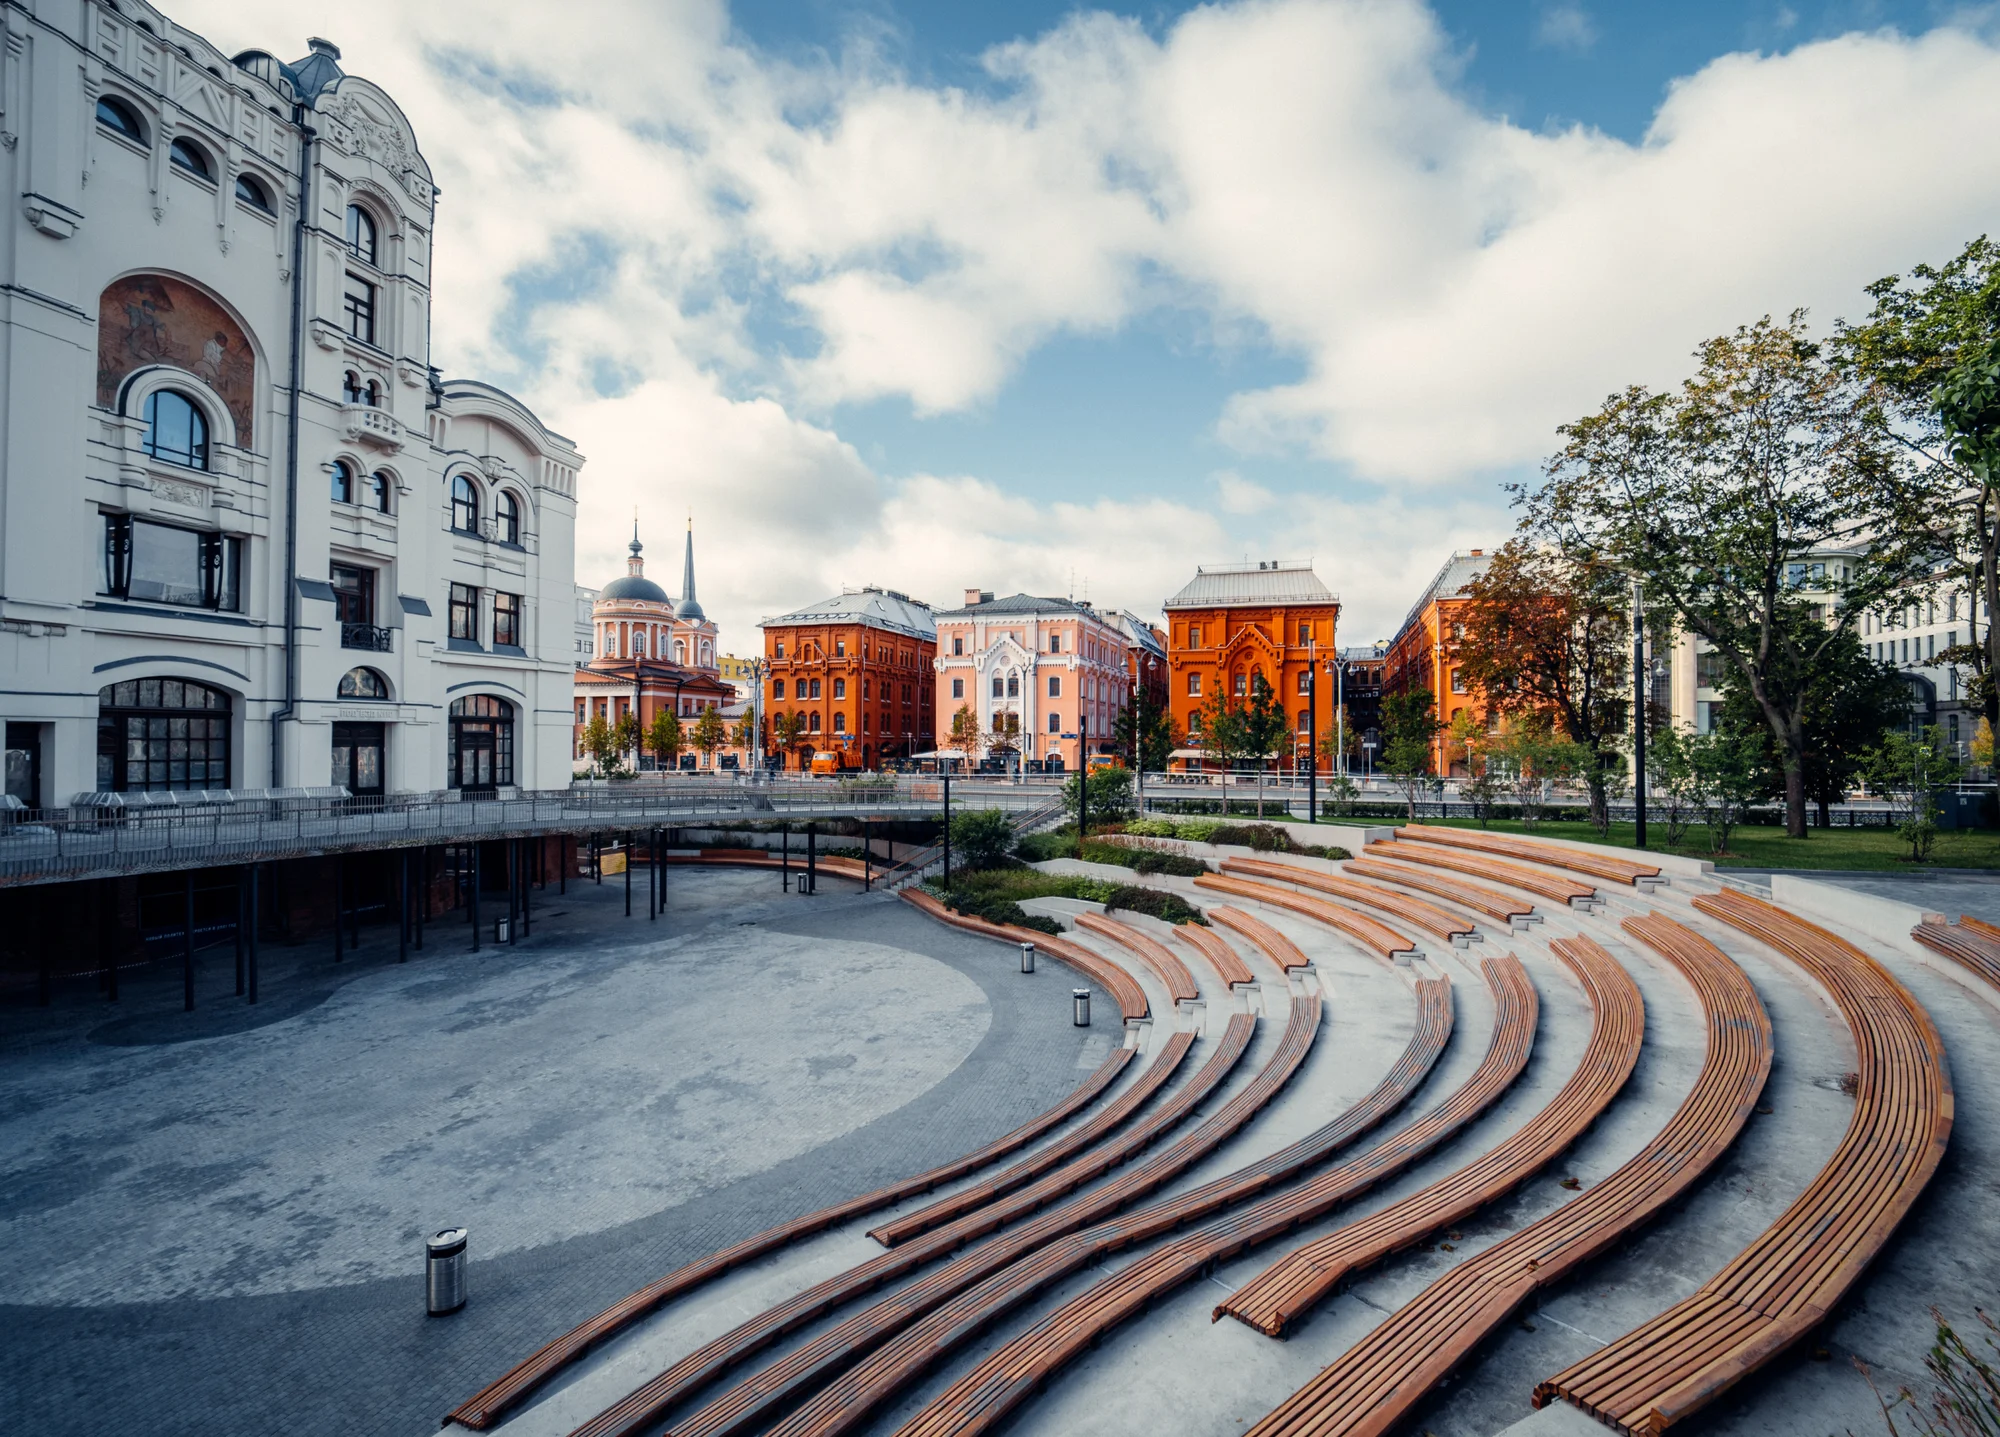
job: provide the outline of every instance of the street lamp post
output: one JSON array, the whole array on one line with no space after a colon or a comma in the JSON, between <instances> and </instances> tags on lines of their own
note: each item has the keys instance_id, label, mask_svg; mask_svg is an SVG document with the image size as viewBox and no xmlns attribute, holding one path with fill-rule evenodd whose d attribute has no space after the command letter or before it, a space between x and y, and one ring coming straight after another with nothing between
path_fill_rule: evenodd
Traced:
<instances>
[{"instance_id":1,"label":"street lamp post","mask_svg":"<svg viewBox=\"0 0 2000 1437\"><path fill-rule=\"evenodd\" d=\"M1648 680L1645 662L1643 588L1636 578L1633 583L1633 637L1634 705L1633 727L1634 759L1635 847L1642 849L1647 848L1645 762L1645 714Z\"/></svg>"},{"instance_id":2,"label":"street lamp post","mask_svg":"<svg viewBox=\"0 0 2000 1437\"><path fill-rule=\"evenodd\" d=\"M1308 822L1317 823L1316 781L1317 777L1317 675L1318 663L1315 642L1309 645L1308 670L1308 721L1307 732L1308 792Z\"/></svg>"}]
</instances>

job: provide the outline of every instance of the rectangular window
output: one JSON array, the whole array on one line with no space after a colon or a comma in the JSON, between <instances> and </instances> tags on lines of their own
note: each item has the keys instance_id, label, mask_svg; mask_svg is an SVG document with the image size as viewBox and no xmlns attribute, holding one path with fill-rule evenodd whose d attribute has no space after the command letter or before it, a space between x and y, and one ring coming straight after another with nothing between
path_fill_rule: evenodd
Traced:
<instances>
[{"instance_id":1,"label":"rectangular window","mask_svg":"<svg viewBox=\"0 0 2000 1437\"><path fill-rule=\"evenodd\" d=\"M1695 664L1695 681L1697 687L1712 688L1719 686L1723 671L1723 659L1719 653L1712 651L1704 651L1696 655Z\"/></svg>"},{"instance_id":2,"label":"rectangular window","mask_svg":"<svg viewBox=\"0 0 2000 1437\"><path fill-rule=\"evenodd\" d=\"M457 583L450 585L449 608L449 638L477 644L479 638L478 613L479 592L476 587Z\"/></svg>"},{"instance_id":3,"label":"rectangular window","mask_svg":"<svg viewBox=\"0 0 2000 1437\"><path fill-rule=\"evenodd\" d=\"M1003 678L997 674L991 679L991 696L996 699L1004 696L1004 685Z\"/></svg>"},{"instance_id":4,"label":"rectangular window","mask_svg":"<svg viewBox=\"0 0 2000 1437\"><path fill-rule=\"evenodd\" d=\"M846 655L846 647L844 639L835 641L835 656L844 658Z\"/></svg>"},{"instance_id":5,"label":"rectangular window","mask_svg":"<svg viewBox=\"0 0 2000 1437\"><path fill-rule=\"evenodd\" d=\"M1243 674L1237 674L1234 679L1234 694L1238 697L1246 696L1247 690L1247 676Z\"/></svg>"},{"instance_id":6,"label":"rectangular window","mask_svg":"<svg viewBox=\"0 0 2000 1437\"><path fill-rule=\"evenodd\" d=\"M952 681L952 698L961 700L964 696L964 679L955 677Z\"/></svg>"},{"instance_id":7,"label":"rectangular window","mask_svg":"<svg viewBox=\"0 0 2000 1437\"><path fill-rule=\"evenodd\" d=\"M1450 672L1450 689L1453 694L1464 695L1467 691L1462 669L1455 667Z\"/></svg>"},{"instance_id":8,"label":"rectangular window","mask_svg":"<svg viewBox=\"0 0 2000 1437\"><path fill-rule=\"evenodd\" d=\"M785 657L785 644L781 641L775 644L774 649L774 658L781 660Z\"/></svg>"},{"instance_id":9,"label":"rectangular window","mask_svg":"<svg viewBox=\"0 0 2000 1437\"><path fill-rule=\"evenodd\" d=\"M522 647L522 596L497 591L494 597L494 644Z\"/></svg>"},{"instance_id":10,"label":"rectangular window","mask_svg":"<svg viewBox=\"0 0 2000 1437\"><path fill-rule=\"evenodd\" d=\"M1303 670L1299 673L1297 692L1301 695L1308 695L1311 691L1311 675L1310 670Z\"/></svg>"},{"instance_id":11,"label":"rectangular window","mask_svg":"<svg viewBox=\"0 0 2000 1437\"><path fill-rule=\"evenodd\" d=\"M1311 622L1302 622L1299 626L1299 643L1303 645L1311 642L1313 636Z\"/></svg>"},{"instance_id":12,"label":"rectangular window","mask_svg":"<svg viewBox=\"0 0 2000 1437\"><path fill-rule=\"evenodd\" d=\"M952 642L953 646L952 651L954 656L962 656L964 652L964 639L960 636L954 636Z\"/></svg>"},{"instance_id":13,"label":"rectangular window","mask_svg":"<svg viewBox=\"0 0 2000 1437\"><path fill-rule=\"evenodd\" d=\"M344 307L348 331L354 337L368 344L375 343L375 287L364 279L349 272L345 278Z\"/></svg>"},{"instance_id":14,"label":"rectangular window","mask_svg":"<svg viewBox=\"0 0 2000 1437\"><path fill-rule=\"evenodd\" d=\"M331 567L331 585L336 595L336 616L339 622L372 625L375 620L376 575L373 569L334 563Z\"/></svg>"},{"instance_id":15,"label":"rectangular window","mask_svg":"<svg viewBox=\"0 0 2000 1437\"><path fill-rule=\"evenodd\" d=\"M102 593L113 596L158 603L234 611L240 608L243 541L236 537L157 524L120 514L106 515L105 562Z\"/></svg>"},{"instance_id":16,"label":"rectangular window","mask_svg":"<svg viewBox=\"0 0 2000 1437\"><path fill-rule=\"evenodd\" d=\"M833 692L832 697L836 699L844 699L846 695L846 682L844 678L835 678L833 682Z\"/></svg>"},{"instance_id":17,"label":"rectangular window","mask_svg":"<svg viewBox=\"0 0 2000 1437\"><path fill-rule=\"evenodd\" d=\"M1199 625L1189 627L1190 647L1197 648L1202 647L1202 630Z\"/></svg>"},{"instance_id":18,"label":"rectangular window","mask_svg":"<svg viewBox=\"0 0 2000 1437\"><path fill-rule=\"evenodd\" d=\"M785 680L781 678L773 679L773 695L774 699L781 700L785 698Z\"/></svg>"},{"instance_id":19,"label":"rectangular window","mask_svg":"<svg viewBox=\"0 0 2000 1437\"><path fill-rule=\"evenodd\" d=\"M1190 696L1200 696L1202 692L1202 676L1198 673L1189 673L1187 683L1187 691Z\"/></svg>"},{"instance_id":20,"label":"rectangular window","mask_svg":"<svg viewBox=\"0 0 2000 1437\"><path fill-rule=\"evenodd\" d=\"M1050 639L1049 651L1053 654L1061 652L1061 634L1051 634Z\"/></svg>"},{"instance_id":21,"label":"rectangular window","mask_svg":"<svg viewBox=\"0 0 2000 1437\"><path fill-rule=\"evenodd\" d=\"M1059 734L1061 730L1061 723L1059 714L1052 712L1048 716L1048 732L1052 734Z\"/></svg>"},{"instance_id":22,"label":"rectangular window","mask_svg":"<svg viewBox=\"0 0 2000 1437\"><path fill-rule=\"evenodd\" d=\"M821 681L817 679L810 680L810 697L816 699L821 696Z\"/></svg>"},{"instance_id":23,"label":"rectangular window","mask_svg":"<svg viewBox=\"0 0 2000 1437\"><path fill-rule=\"evenodd\" d=\"M1052 698L1061 696L1061 677L1052 675L1048 680L1048 696Z\"/></svg>"}]
</instances>

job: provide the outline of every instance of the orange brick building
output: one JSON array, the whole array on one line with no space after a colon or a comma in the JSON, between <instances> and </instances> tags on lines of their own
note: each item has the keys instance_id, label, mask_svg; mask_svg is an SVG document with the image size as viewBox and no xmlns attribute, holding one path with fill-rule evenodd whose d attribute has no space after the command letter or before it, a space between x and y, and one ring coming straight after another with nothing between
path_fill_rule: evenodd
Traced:
<instances>
[{"instance_id":1,"label":"orange brick building","mask_svg":"<svg viewBox=\"0 0 2000 1437\"><path fill-rule=\"evenodd\" d=\"M1335 656L1339 601L1305 562L1261 561L1257 563L1199 567L1196 576L1165 604L1168 632L1169 701L1176 728L1187 733L1190 751L1199 747L1197 714L1218 690L1242 701L1249 697L1254 675L1262 674L1285 706L1293 739L1280 749L1280 764L1292 768L1304 757L1309 709L1309 673L1315 663ZM1333 686L1322 673L1317 697L1319 729L1328 731L1334 705Z\"/></svg>"},{"instance_id":2,"label":"orange brick building","mask_svg":"<svg viewBox=\"0 0 2000 1437\"><path fill-rule=\"evenodd\" d=\"M762 697L766 746L775 750L773 723L780 714L797 714L806 724L802 743L782 756L785 768L808 768L814 753L827 754L841 770L865 769L930 748L934 725L932 664L936 653L936 629L930 606L895 591L867 585L763 622L765 674Z\"/></svg>"},{"instance_id":3,"label":"orange brick building","mask_svg":"<svg viewBox=\"0 0 2000 1437\"><path fill-rule=\"evenodd\" d=\"M1489 568L1493 556L1481 548L1453 554L1416 602L1389 647L1383 673L1384 697L1418 687L1433 695L1434 712L1441 726L1448 727L1458 713L1467 710L1480 714L1479 698L1463 679L1456 661L1457 647L1464 634L1463 611L1469 602L1466 587ZM1447 742L1441 730L1433 745L1432 772L1463 776L1467 770L1462 753L1454 760L1447 755Z\"/></svg>"}]
</instances>

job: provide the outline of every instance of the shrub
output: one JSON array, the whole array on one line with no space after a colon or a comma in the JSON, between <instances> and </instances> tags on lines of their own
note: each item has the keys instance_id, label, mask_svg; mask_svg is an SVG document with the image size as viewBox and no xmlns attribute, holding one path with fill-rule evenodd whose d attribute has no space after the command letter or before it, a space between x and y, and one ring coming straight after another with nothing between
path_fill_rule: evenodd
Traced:
<instances>
[{"instance_id":1,"label":"shrub","mask_svg":"<svg viewBox=\"0 0 2000 1437\"><path fill-rule=\"evenodd\" d=\"M1190 877L1213 871L1213 867L1201 859L1096 840L1086 840L1082 855L1086 861L1126 867L1143 874L1161 873L1176 876Z\"/></svg>"},{"instance_id":2,"label":"shrub","mask_svg":"<svg viewBox=\"0 0 2000 1437\"><path fill-rule=\"evenodd\" d=\"M1005 813L996 809L964 811L952 816L950 834L954 864L972 870L996 868L1003 864L1014 850L1016 840L1012 826Z\"/></svg>"},{"instance_id":3,"label":"shrub","mask_svg":"<svg viewBox=\"0 0 2000 1437\"><path fill-rule=\"evenodd\" d=\"M1018 839L1015 846L1015 855L1023 861L1031 863L1071 856L1074 851L1075 835L1073 828L1062 830L1025 835Z\"/></svg>"},{"instance_id":4,"label":"shrub","mask_svg":"<svg viewBox=\"0 0 2000 1437\"><path fill-rule=\"evenodd\" d=\"M1094 770L1087 775L1073 774L1064 784L1063 797L1066 811L1074 822L1077 814L1080 787L1087 794L1090 818L1094 827L1123 821L1134 813L1132 774L1122 766L1113 765Z\"/></svg>"},{"instance_id":5,"label":"shrub","mask_svg":"<svg viewBox=\"0 0 2000 1437\"><path fill-rule=\"evenodd\" d=\"M1145 914L1176 925L1191 923L1207 926L1207 921L1201 913L1177 894L1139 886L1125 886L1115 889L1105 901L1106 910L1119 909Z\"/></svg>"}]
</instances>

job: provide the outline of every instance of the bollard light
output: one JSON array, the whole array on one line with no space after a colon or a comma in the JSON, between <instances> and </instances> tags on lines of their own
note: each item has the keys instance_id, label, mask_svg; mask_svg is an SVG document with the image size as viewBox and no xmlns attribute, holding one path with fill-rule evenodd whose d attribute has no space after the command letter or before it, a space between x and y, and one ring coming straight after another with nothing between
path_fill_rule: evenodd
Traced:
<instances>
[{"instance_id":1,"label":"bollard light","mask_svg":"<svg viewBox=\"0 0 2000 1437\"><path fill-rule=\"evenodd\" d=\"M1035 970L1035 943L1025 941L1020 943L1021 955L1021 973L1026 974L1032 974Z\"/></svg>"},{"instance_id":2,"label":"bollard light","mask_svg":"<svg viewBox=\"0 0 2000 1437\"><path fill-rule=\"evenodd\" d=\"M466 1259L467 1229L454 1228L437 1232L426 1242L426 1287L428 1316L445 1315L460 1310L466 1303Z\"/></svg>"},{"instance_id":3,"label":"bollard light","mask_svg":"<svg viewBox=\"0 0 2000 1437\"><path fill-rule=\"evenodd\" d=\"M1086 1027L1090 1026L1090 990L1086 988L1073 989L1073 1026Z\"/></svg>"}]
</instances>

